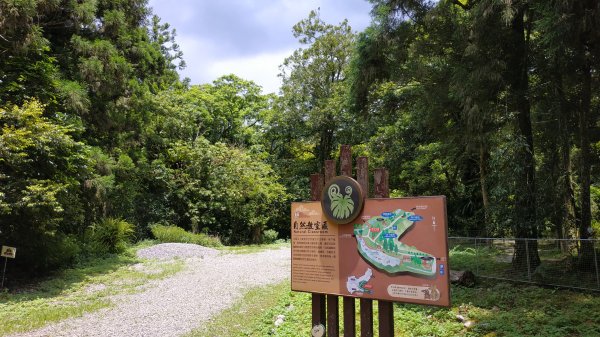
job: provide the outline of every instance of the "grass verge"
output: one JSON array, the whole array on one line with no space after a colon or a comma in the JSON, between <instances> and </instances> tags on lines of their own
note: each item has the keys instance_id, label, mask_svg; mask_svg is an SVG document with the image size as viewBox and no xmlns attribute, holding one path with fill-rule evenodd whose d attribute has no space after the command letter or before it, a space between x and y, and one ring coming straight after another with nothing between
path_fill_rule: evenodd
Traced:
<instances>
[{"instance_id":1,"label":"grass verge","mask_svg":"<svg viewBox=\"0 0 600 337\"><path fill-rule=\"evenodd\" d=\"M237 254L249 254L256 253L272 249L277 249L286 247L290 247L290 241L281 241L276 243L268 244L252 245L230 246L226 246L217 248L223 251Z\"/></svg>"},{"instance_id":2,"label":"grass verge","mask_svg":"<svg viewBox=\"0 0 600 337\"><path fill-rule=\"evenodd\" d=\"M405 336L468 337L494 337L507 336L514 337L537 336L551 337L576 336L585 337L600 336L600 297L590 294L501 283L493 285L482 284L475 288L452 287L452 308L440 308L403 304L395 304L395 335L401 337ZM277 285L250 290L237 304L215 317L206 325L190 334L189 337L203 336L236 337L240 336L251 337L278 336L285 337L310 336L311 316L311 305L310 294L291 292L289 281ZM284 323L276 327L274 323L278 315L285 315ZM357 334L360 334L360 322L357 322ZM458 321L457 315L464 317L464 321ZM375 336L378 336L377 324L374 328ZM360 313L357 300L357 318ZM470 327L465 327L465 322L470 322ZM375 316L378 305L374 305ZM340 336L344 329L340 326ZM340 316L342 311L340 300Z\"/></svg>"},{"instance_id":3,"label":"grass verge","mask_svg":"<svg viewBox=\"0 0 600 337\"><path fill-rule=\"evenodd\" d=\"M306 324L310 324L310 294L290 292L290 285L289 280L278 284L249 290L242 299L232 306L211 319L207 324L187 335L187 337L246 336L295 336L307 335ZM285 316L284 324L277 328L273 325L275 318L281 314Z\"/></svg>"},{"instance_id":4,"label":"grass verge","mask_svg":"<svg viewBox=\"0 0 600 337\"><path fill-rule=\"evenodd\" d=\"M139 291L143 285L149 281L165 278L183 269L183 261L172 261L168 262L149 260L141 260L135 257L135 251L149 243L143 243L131 248L125 253L102 259L94 259L74 268L64 270L54 275L49 279L40 283L35 286L15 292L4 292L0 294L0 335L32 330L54 322L111 306L111 296Z\"/></svg>"},{"instance_id":5,"label":"grass verge","mask_svg":"<svg viewBox=\"0 0 600 337\"><path fill-rule=\"evenodd\" d=\"M217 248L223 246L219 238L202 233L194 233L188 232L184 229L176 226L168 226L156 224L151 227L151 231L154 236L159 242L168 243L190 243L204 246Z\"/></svg>"}]
</instances>

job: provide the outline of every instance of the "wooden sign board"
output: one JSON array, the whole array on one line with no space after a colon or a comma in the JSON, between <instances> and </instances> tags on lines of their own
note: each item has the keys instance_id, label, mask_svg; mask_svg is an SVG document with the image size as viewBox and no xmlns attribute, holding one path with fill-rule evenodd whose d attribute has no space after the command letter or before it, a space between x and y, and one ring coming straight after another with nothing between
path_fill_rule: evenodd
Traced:
<instances>
[{"instance_id":1,"label":"wooden sign board","mask_svg":"<svg viewBox=\"0 0 600 337\"><path fill-rule=\"evenodd\" d=\"M1 257L12 258L14 259L16 256L16 247L2 246L0 255Z\"/></svg>"},{"instance_id":2,"label":"wooden sign board","mask_svg":"<svg viewBox=\"0 0 600 337\"><path fill-rule=\"evenodd\" d=\"M441 196L433 197L379 199L366 199L362 213L352 223L336 225L327 220L322 211L320 202L304 202L292 203L291 223L292 243L292 290L400 302L440 306L450 306L447 231L446 198Z\"/></svg>"}]
</instances>

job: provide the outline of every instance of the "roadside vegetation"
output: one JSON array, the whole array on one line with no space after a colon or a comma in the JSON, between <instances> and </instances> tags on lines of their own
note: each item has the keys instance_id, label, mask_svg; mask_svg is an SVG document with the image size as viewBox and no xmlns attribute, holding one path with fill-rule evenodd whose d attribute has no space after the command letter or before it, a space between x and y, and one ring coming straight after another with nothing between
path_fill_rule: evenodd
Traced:
<instances>
[{"instance_id":1,"label":"roadside vegetation","mask_svg":"<svg viewBox=\"0 0 600 337\"><path fill-rule=\"evenodd\" d=\"M0 292L0 335L32 330L54 322L112 306L111 300L112 296L140 291L148 281L161 279L174 274L182 270L184 264L179 260L162 261L152 260L143 260L135 257L135 250L154 244L147 241L126 249L123 253L110 255L102 258L94 258L81 263L73 267L59 271L44 280L28 285L20 285L17 290Z\"/></svg>"},{"instance_id":2,"label":"roadside vegetation","mask_svg":"<svg viewBox=\"0 0 600 337\"><path fill-rule=\"evenodd\" d=\"M175 226L156 225L150 227L153 236L161 243L190 243L208 247L221 247L223 246L219 238L202 233L191 233L182 228Z\"/></svg>"},{"instance_id":3,"label":"roadside vegetation","mask_svg":"<svg viewBox=\"0 0 600 337\"><path fill-rule=\"evenodd\" d=\"M498 337L502 336L519 337L562 337L566 336L581 337L600 336L600 298L594 294L501 283L481 283L472 288L452 286L452 307L447 309L395 303L394 318L395 335L399 337L420 336L453 337L461 336L470 337ZM271 336L292 337L309 335L311 326L311 295L306 293L291 292L289 282L283 282L277 285L251 290L237 304L223 312L201 328L193 332L188 336L255 337ZM283 322L278 327L274 324L280 314L284 316ZM357 300L357 331L360 331L359 313L360 309ZM375 336L377 336L377 320L375 320ZM377 315L377 306L375 302L374 311ZM343 327L339 327L342 336ZM339 313L343 312L340 304Z\"/></svg>"},{"instance_id":4,"label":"roadside vegetation","mask_svg":"<svg viewBox=\"0 0 600 337\"><path fill-rule=\"evenodd\" d=\"M597 294L493 281L487 281L480 279L474 287L451 286L451 308L430 307L407 304L394 304L394 327L396 336L477 337L530 337L534 336L545 337L590 337L600 335L600 298ZM292 337L308 335L311 327L311 294L291 291L289 280L276 285L252 289L232 307L226 310L192 333L188 337L212 336L231 337L243 336L248 337L279 336L284 337ZM472 252L461 249L451 250L451 261L453 265L462 266L468 265L473 258ZM357 323L357 331L360 331L360 307L357 299L356 303ZM378 335L377 318L374 322L375 337ZM279 315L284 315L283 321L275 325ZM340 322L343 310L340 300ZM340 335L343 335L343 324L340 324ZM378 310L374 301L375 318Z\"/></svg>"},{"instance_id":5,"label":"roadside vegetation","mask_svg":"<svg viewBox=\"0 0 600 337\"><path fill-rule=\"evenodd\" d=\"M278 240L275 242L266 244L254 245L225 246L221 248L223 251L235 254L248 254L261 252L266 250L283 248L286 247L290 247L290 243L289 240Z\"/></svg>"}]
</instances>

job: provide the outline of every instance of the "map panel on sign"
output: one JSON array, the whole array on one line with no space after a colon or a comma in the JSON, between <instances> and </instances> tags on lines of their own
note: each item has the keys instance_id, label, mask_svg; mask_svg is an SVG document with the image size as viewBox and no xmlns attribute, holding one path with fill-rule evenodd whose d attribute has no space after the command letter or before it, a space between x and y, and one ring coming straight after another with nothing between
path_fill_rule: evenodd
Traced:
<instances>
[{"instance_id":1,"label":"map panel on sign","mask_svg":"<svg viewBox=\"0 0 600 337\"><path fill-rule=\"evenodd\" d=\"M414 213L398 209L392 212L385 212L379 217L372 218L362 224L354 224L354 232L357 242L358 250L363 258L379 269L390 273L409 272L417 274L431 276L436 274L436 261L435 256L408 245L402 242L401 238L406 231L423 218Z\"/></svg>"}]
</instances>

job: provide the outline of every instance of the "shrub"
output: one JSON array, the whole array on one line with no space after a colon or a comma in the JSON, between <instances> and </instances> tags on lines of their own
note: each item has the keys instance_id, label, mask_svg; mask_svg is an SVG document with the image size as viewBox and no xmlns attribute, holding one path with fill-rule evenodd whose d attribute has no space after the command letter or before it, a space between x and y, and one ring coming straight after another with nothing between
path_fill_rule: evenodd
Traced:
<instances>
[{"instance_id":1,"label":"shrub","mask_svg":"<svg viewBox=\"0 0 600 337\"><path fill-rule=\"evenodd\" d=\"M268 229L263 232L263 243L269 244L273 243L277 240L278 234L278 232L272 229Z\"/></svg>"},{"instance_id":2,"label":"shrub","mask_svg":"<svg viewBox=\"0 0 600 337\"><path fill-rule=\"evenodd\" d=\"M134 231L134 226L126 221L121 219L113 218L105 218L89 227L89 233L90 245L93 252L100 255L110 253L118 253L123 252L133 235Z\"/></svg>"},{"instance_id":3,"label":"shrub","mask_svg":"<svg viewBox=\"0 0 600 337\"><path fill-rule=\"evenodd\" d=\"M202 233L195 234L184 230L185 229L175 226L168 226L156 224L151 226L151 232L158 241L165 243L190 243L210 247L219 247L223 245L218 238Z\"/></svg>"}]
</instances>

